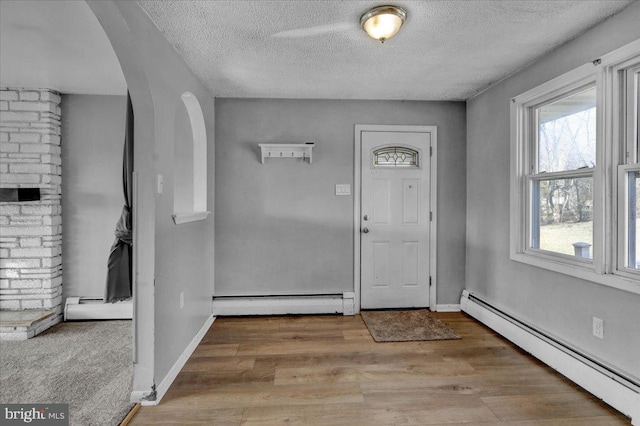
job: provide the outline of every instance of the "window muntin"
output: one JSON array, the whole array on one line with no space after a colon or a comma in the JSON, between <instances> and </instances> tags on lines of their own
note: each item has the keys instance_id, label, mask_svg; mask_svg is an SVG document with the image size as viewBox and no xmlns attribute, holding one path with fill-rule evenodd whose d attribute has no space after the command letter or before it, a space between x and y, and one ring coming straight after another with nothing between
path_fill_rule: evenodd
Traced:
<instances>
[{"instance_id":1,"label":"window muntin","mask_svg":"<svg viewBox=\"0 0 640 426\"><path fill-rule=\"evenodd\" d=\"M417 151L407 147L397 146L390 146L373 150L373 167L418 167L419 163L419 154Z\"/></svg>"},{"instance_id":2,"label":"window muntin","mask_svg":"<svg viewBox=\"0 0 640 426\"><path fill-rule=\"evenodd\" d=\"M530 202L528 208L529 228L528 249L540 250L552 255L570 256L581 261L591 261L590 248L593 244L593 207L594 195L593 175L596 164L596 87L591 84L541 102L528 108L534 119L530 122L536 127L530 130L536 134L529 142L532 151L529 178L532 184L528 186Z\"/></svg>"}]
</instances>

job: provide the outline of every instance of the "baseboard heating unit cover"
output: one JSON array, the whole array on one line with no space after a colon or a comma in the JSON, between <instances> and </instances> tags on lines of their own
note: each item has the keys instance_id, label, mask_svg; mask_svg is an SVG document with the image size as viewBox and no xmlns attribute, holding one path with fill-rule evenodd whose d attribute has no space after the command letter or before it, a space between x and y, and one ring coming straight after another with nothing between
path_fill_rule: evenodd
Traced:
<instances>
[{"instance_id":1,"label":"baseboard heating unit cover","mask_svg":"<svg viewBox=\"0 0 640 426\"><path fill-rule=\"evenodd\" d=\"M461 310L484 324L580 386L630 418L633 426L640 426L640 379L630 376L580 350L580 349L549 334L524 321L519 319L502 309L465 290L461 298Z\"/></svg>"},{"instance_id":2,"label":"baseboard heating unit cover","mask_svg":"<svg viewBox=\"0 0 640 426\"><path fill-rule=\"evenodd\" d=\"M314 314L334 314L355 315L354 292L345 292L341 294L311 295L271 296L213 296L213 314L217 316L262 315Z\"/></svg>"},{"instance_id":3,"label":"baseboard heating unit cover","mask_svg":"<svg viewBox=\"0 0 640 426\"><path fill-rule=\"evenodd\" d=\"M132 319L133 315L133 305L132 300L127 300L114 303L104 303L103 298L91 297L68 297L65 302L64 317L64 321L81 320L96 320L119 319Z\"/></svg>"}]
</instances>

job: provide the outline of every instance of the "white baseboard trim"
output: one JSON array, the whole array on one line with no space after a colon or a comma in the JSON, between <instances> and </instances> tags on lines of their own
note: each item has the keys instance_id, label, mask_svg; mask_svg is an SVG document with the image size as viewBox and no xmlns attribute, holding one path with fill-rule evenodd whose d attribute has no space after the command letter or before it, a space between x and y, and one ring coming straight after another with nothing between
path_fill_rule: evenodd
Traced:
<instances>
[{"instance_id":1,"label":"white baseboard trim","mask_svg":"<svg viewBox=\"0 0 640 426\"><path fill-rule=\"evenodd\" d=\"M437 304L435 307L435 311L438 312L460 312L461 308L460 304Z\"/></svg>"},{"instance_id":2,"label":"white baseboard trim","mask_svg":"<svg viewBox=\"0 0 640 426\"><path fill-rule=\"evenodd\" d=\"M276 296L254 297L235 297L213 298L213 314L217 316L275 315L300 314L335 314L354 315L354 292L347 292L342 295L314 296Z\"/></svg>"},{"instance_id":3,"label":"white baseboard trim","mask_svg":"<svg viewBox=\"0 0 640 426\"><path fill-rule=\"evenodd\" d=\"M518 346L619 411L632 419L632 425L640 426L640 390L635 385L624 378L589 361L577 352L572 352L569 348L561 349L549 339L523 324L510 319L507 313L501 313L471 299L470 293L465 289L461 299L461 310L489 327Z\"/></svg>"},{"instance_id":4,"label":"white baseboard trim","mask_svg":"<svg viewBox=\"0 0 640 426\"><path fill-rule=\"evenodd\" d=\"M204 324L183 352L167 374L156 388L155 393L156 391L155 399L153 400L138 399L142 406L153 406L158 405L179 373L195 350L217 317L210 315L207 319ZM132 402L133 400L135 391L131 396Z\"/></svg>"}]
</instances>

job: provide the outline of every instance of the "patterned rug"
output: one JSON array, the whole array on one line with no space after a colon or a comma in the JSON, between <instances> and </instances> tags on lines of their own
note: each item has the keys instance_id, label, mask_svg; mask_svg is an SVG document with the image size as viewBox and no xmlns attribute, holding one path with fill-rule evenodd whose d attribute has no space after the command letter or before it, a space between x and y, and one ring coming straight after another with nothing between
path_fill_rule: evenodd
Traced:
<instances>
[{"instance_id":1,"label":"patterned rug","mask_svg":"<svg viewBox=\"0 0 640 426\"><path fill-rule=\"evenodd\" d=\"M374 340L380 342L423 341L461 339L458 335L446 325L431 315L430 311L426 310L388 311L362 311L361 315Z\"/></svg>"}]
</instances>

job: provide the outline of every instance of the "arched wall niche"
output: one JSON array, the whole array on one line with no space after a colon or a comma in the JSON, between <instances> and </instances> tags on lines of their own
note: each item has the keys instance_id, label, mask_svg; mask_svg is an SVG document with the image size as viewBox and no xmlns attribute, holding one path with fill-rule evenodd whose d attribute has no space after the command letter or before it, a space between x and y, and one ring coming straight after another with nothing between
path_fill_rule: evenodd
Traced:
<instances>
[{"instance_id":1,"label":"arched wall niche","mask_svg":"<svg viewBox=\"0 0 640 426\"><path fill-rule=\"evenodd\" d=\"M176 111L174 128L175 132L174 143L174 189L173 194L174 207L173 220L176 225L206 219L209 213L207 209L207 137L204 116L199 101L193 93L187 91L182 94ZM177 135L189 135L181 138Z\"/></svg>"}]
</instances>

